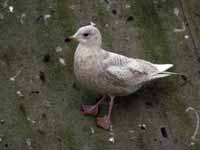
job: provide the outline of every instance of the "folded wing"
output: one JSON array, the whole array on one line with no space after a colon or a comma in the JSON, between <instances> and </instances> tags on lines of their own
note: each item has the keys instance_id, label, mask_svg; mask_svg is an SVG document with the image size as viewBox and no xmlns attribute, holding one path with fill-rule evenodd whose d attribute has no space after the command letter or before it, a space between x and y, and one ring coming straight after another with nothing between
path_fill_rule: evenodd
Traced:
<instances>
[{"instance_id":1,"label":"folded wing","mask_svg":"<svg viewBox=\"0 0 200 150\"><path fill-rule=\"evenodd\" d=\"M105 61L104 59L105 67L106 65L105 72L104 72L107 79L117 86L122 86L124 87L133 85L132 86L139 84L143 84L143 83L156 78L159 78L167 76L170 76L166 74L164 75L160 73L162 73L174 65L169 64L159 65L150 63L150 62L139 59L135 59L112 53L111 52Z\"/></svg>"}]
</instances>

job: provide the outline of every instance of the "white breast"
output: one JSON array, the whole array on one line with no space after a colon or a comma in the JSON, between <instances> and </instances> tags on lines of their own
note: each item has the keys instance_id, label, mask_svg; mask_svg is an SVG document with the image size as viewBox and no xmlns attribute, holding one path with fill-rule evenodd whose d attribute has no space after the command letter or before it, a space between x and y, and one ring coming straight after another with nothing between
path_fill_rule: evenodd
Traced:
<instances>
[{"instance_id":1,"label":"white breast","mask_svg":"<svg viewBox=\"0 0 200 150\"><path fill-rule=\"evenodd\" d=\"M96 77L97 79L98 73L98 67L97 60L95 54L96 53L91 53L91 50L85 49L78 46L76 52L75 51L74 62L74 72L77 79L82 85L88 88L94 88L95 84L96 86L95 79Z\"/></svg>"}]
</instances>

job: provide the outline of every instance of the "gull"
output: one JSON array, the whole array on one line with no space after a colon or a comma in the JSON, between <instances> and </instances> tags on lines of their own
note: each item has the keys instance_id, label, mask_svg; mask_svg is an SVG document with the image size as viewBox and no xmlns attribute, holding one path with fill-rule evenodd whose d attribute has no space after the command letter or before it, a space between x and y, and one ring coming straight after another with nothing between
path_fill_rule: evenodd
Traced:
<instances>
[{"instance_id":1,"label":"gull","mask_svg":"<svg viewBox=\"0 0 200 150\"><path fill-rule=\"evenodd\" d=\"M74 73L77 79L83 87L92 90L104 96L94 105L82 105L81 110L83 114L88 115L92 115L96 116L98 114L99 106L104 99L108 96L110 98L108 114L103 117L96 117L97 126L105 129L109 129L112 125L111 120L111 114L114 102L114 98L117 96L125 96L135 92L140 88L146 83L155 79L166 77L176 73L166 71L174 65L170 64L155 64L141 59L131 58L102 49L102 38L101 34L99 30L93 22L89 25L83 26L79 28L75 34L66 38L65 41L68 42L72 40L78 41L78 45L75 52L74 57Z\"/></svg>"}]
</instances>

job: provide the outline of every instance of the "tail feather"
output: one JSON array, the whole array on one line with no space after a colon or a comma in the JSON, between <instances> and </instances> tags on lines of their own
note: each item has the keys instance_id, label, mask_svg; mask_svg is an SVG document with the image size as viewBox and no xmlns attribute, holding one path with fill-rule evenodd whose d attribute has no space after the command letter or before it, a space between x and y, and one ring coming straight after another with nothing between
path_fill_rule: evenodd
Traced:
<instances>
[{"instance_id":1,"label":"tail feather","mask_svg":"<svg viewBox=\"0 0 200 150\"><path fill-rule=\"evenodd\" d=\"M171 75L180 75L182 74L172 72L168 72L165 70L167 70L172 67L173 67L173 64L154 64L154 65L158 70L158 72L152 76L152 79L163 78L163 77L167 77Z\"/></svg>"},{"instance_id":2,"label":"tail feather","mask_svg":"<svg viewBox=\"0 0 200 150\"><path fill-rule=\"evenodd\" d=\"M157 74L152 77L152 79L154 79L166 77L173 75L177 75L180 76L178 75L182 76L186 76L184 74L171 72L165 72L167 71L163 72Z\"/></svg>"},{"instance_id":3,"label":"tail feather","mask_svg":"<svg viewBox=\"0 0 200 150\"><path fill-rule=\"evenodd\" d=\"M184 74L172 72L168 72L166 71L159 74L166 74L173 75L177 75L184 76Z\"/></svg>"},{"instance_id":4,"label":"tail feather","mask_svg":"<svg viewBox=\"0 0 200 150\"><path fill-rule=\"evenodd\" d=\"M159 71L159 73L163 72L167 70L172 67L173 67L173 64L154 64L154 65Z\"/></svg>"},{"instance_id":5,"label":"tail feather","mask_svg":"<svg viewBox=\"0 0 200 150\"><path fill-rule=\"evenodd\" d=\"M153 80L154 79L166 77L170 76L170 74L158 74L154 75L151 79Z\"/></svg>"}]
</instances>

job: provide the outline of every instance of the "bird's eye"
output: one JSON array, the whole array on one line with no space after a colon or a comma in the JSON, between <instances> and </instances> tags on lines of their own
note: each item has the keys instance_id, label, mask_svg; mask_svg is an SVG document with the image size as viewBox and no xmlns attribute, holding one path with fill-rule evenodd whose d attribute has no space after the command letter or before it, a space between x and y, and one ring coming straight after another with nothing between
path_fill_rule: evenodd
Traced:
<instances>
[{"instance_id":1,"label":"bird's eye","mask_svg":"<svg viewBox=\"0 0 200 150\"><path fill-rule=\"evenodd\" d=\"M83 36L86 37L90 35L88 33L84 33Z\"/></svg>"}]
</instances>

